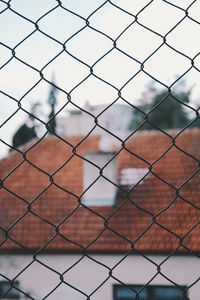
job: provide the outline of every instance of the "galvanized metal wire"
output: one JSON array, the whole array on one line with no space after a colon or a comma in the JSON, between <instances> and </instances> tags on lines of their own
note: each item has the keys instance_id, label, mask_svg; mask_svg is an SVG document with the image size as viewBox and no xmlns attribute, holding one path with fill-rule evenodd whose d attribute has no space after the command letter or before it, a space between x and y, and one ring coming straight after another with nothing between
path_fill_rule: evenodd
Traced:
<instances>
[{"instance_id":1,"label":"galvanized metal wire","mask_svg":"<svg viewBox=\"0 0 200 300\"><path fill-rule=\"evenodd\" d=\"M195 59L200 55L200 51L192 57L170 45L168 38L173 31L182 24L183 20L190 20L199 26L200 22L190 16L190 10L199 0L191 1L187 8L183 8L172 1L161 1L175 10L182 12L183 16L170 29L165 35L159 34L159 23L157 31L143 24L139 17L156 1L149 1L135 14L125 9L115 1L106 0L102 3L86 17L68 8L67 4L59 0L52 1L54 4L52 8L47 10L35 21L20 13L13 6L14 0L0 1L4 8L0 11L0 18L8 12L34 27L30 32L13 47L0 41L0 45L12 53L10 58L1 65L0 72L14 60L37 74L39 79L19 98L12 96L2 89L0 93L8 100L17 104L17 108L0 126L2 131L6 125L19 111L23 112L45 126L46 130L40 138L25 149L21 148L15 148L1 137L0 142L9 148L18 152L21 156L21 161L12 169L8 170L7 175L0 180L0 188L27 205L27 210L18 218L12 224L9 228L0 227L5 237L0 246L3 250L5 242L9 239L23 250L32 255L32 261L21 269L20 273L10 278L0 271L1 280L8 282L11 288L0 298L5 298L13 286L24 299L37 299L16 285L18 277L36 262L59 277L60 281L56 286L51 286L51 291L41 299L48 299L63 284L77 291L85 299L95 299L95 294L111 277L117 284L128 286L112 273L130 254L138 254L155 266L157 270L153 277L137 292L132 286L127 287L136 294L136 298L140 299L140 294L147 285L148 287L156 276L160 275L175 287L180 287L172 278L168 278L162 271L162 265L173 256L178 253L179 248L183 247L189 253L200 259L199 254L195 253L184 244L184 240L200 223L195 224L184 236L180 236L158 222L157 217L165 213L175 202L178 196L199 211L199 206L182 197L180 191L190 180L198 174L199 168L177 188L153 171L153 167L168 153L170 149L174 148L196 161L200 167L199 159L187 152L176 144L177 138L199 118L199 110L177 98L171 90L192 70L200 71L195 64ZM137 189L139 182L127 191L123 187L112 182L123 194L123 200L107 218L81 202L81 197L57 184L53 177L75 157L86 161L86 158L77 153L79 148L97 128L100 128L107 134L119 141L121 147L110 160L108 164L124 150L147 164L149 171L141 180L141 181L149 174L151 174L175 191L176 195L169 205L156 214L150 212L139 206L136 207L152 217L152 223L142 231L135 241L131 241L119 233L109 224L109 220L119 211L126 202L131 201L129 197L132 191ZM94 124L90 131L74 146L64 137L54 132L55 137L71 148L71 156L56 170L51 174L42 169L28 158L28 153L46 138L50 129L50 122L60 114L69 104L93 118ZM140 111L139 107L123 96L123 90L128 84L136 79L141 74L145 74L150 79L162 86L167 91L165 97L147 113L142 111L144 117L142 122L124 139L105 128L99 122L99 117L120 100L127 104L135 110ZM81 207L103 220L104 228L94 240L86 247L73 240L69 239L59 232L61 225L69 220L67 219ZM22 100L33 91L42 81L56 88L66 96L66 103L46 122L25 108ZM97 116L88 111L72 100L72 93L92 77L115 90L118 96ZM55 233L35 254L31 253L27 247L10 236L10 231L29 213L54 228ZM72 212L56 224L44 218L32 209L32 205L37 202L43 193L49 190L52 185L77 199L77 204ZM13 191L7 188L4 184L7 178L26 162L49 178L49 184L30 202L26 199L20 197ZM167 131L153 124L149 118L152 112L164 102L169 95L176 101L196 114L196 117L187 124L173 136ZM127 146L127 142L147 123L171 140L171 145L152 163L145 161L143 157L131 151ZM154 223L158 226L179 240L179 245L159 264L155 263L144 253L136 249L135 244L145 233L146 235ZM160 51L164 45L187 60L191 65L169 85L154 76L145 68L148 61ZM55 82L50 81L44 74L46 70L63 52L87 69L87 75L69 90L65 90ZM62 273L59 272L40 260L39 255L57 236L79 247L81 254L81 258ZM88 295L77 286L73 286L64 279L64 275L77 265L85 257L107 270L107 277L98 287ZM95 67L107 58L114 50L138 64L138 71L131 76L120 88L95 73ZM91 65L74 55L68 48L68 43L86 29L90 29L94 33L100 35L109 41L112 46ZM130 244L130 250L111 268L93 257L88 250L106 230L112 232ZM129 29L136 25L161 39L159 46L141 61L122 50L118 45L118 41ZM17 48L36 34L39 33L60 47L60 51L54 56L41 68L37 68L33 65L18 57ZM83 22L83 26L63 42L41 29L40 23L58 9L77 18ZM99 29L92 26L90 21L108 4L132 20L115 39ZM199 283L199 277L191 285L184 288L183 293L183 299L188 299L188 291L194 285ZM99 176L88 189L101 177L109 180L103 173L105 166L102 168L89 161L99 169Z\"/></svg>"}]
</instances>

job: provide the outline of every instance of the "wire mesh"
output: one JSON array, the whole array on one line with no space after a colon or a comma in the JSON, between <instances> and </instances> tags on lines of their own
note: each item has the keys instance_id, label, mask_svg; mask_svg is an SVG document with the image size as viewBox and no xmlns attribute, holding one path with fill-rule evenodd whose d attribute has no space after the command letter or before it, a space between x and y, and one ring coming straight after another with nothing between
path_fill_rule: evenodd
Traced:
<instances>
[{"instance_id":1,"label":"wire mesh","mask_svg":"<svg viewBox=\"0 0 200 300\"><path fill-rule=\"evenodd\" d=\"M190 11L198 5L198 0L188 2L184 7L171 1L143 1L139 4L133 3L126 7L122 1L98 1L86 16L81 15L76 7L66 1L47 1L40 16L33 19L30 14L21 12L19 0L1 1L0 19L9 16L23 22L29 31L13 45L1 41L0 46L11 54L1 65L0 72L11 68L6 78L11 92L1 88L1 95L9 102L15 103L17 107L1 124L1 132L18 113L23 112L45 128L41 136L32 140L23 147L15 147L4 138L0 138L1 144L12 150L7 158L3 159L0 166L1 182L1 204L2 210L0 217L2 264L0 288L0 299L102 299L162 299L154 293L153 284L177 287L182 291L177 298L170 293L167 299L197 299L199 295L190 297L190 290L199 286L199 275L195 274L189 284L182 284L176 276L176 269L173 270L173 276L169 276L165 265L181 253L199 263L199 206L198 202L199 148L199 129L191 129L199 119L199 108L178 98L173 89L180 81L193 71L199 72L198 64L199 50L191 55L177 48L170 43L170 36L188 20L198 28L200 24ZM128 98L123 92L130 83L134 83L142 74L166 90L162 99L147 112ZM170 98L196 115L180 129L169 131L160 127L151 120L151 114ZM125 138L101 124L101 117L120 101L143 116L138 125L129 131ZM112 89L117 96L96 114L81 105L73 94L92 78L97 80L100 85ZM62 93L66 101L55 111L55 106L47 121L26 107L26 98L42 83L47 83L52 90L52 98L55 91ZM161 52L164 47L186 60L188 65L169 85L145 66ZM55 121L68 106L76 108L76 113L82 113L90 118L91 124L86 134L80 138L64 136L54 131ZM146 34L158 38L160 42L152 49L141 59L120 47L120 39L127 35L128 29L137 28L145 30ZM69 47L70 43L87 30L109 43L107 49L92 61L74 53ZM85 75L80 77L79 70L75 73L76 82L67 88L57 82L56 71L54 80L50 79L46 72L62 55L66 55L79 66L85 68ZM87 192L101 179L117 188L116 203L105 208L87 205L83 200ZM17 52L23 44L29 57L30 49L25 44L37 34L51 42L49 47L59 47L54 53L49 55L47 49L43 54L38 52L38 61L41 54L46 58L46 62L39 67L29 59L25 59ZM159 29L160 24L156 22L156 29L145 22L145 12L151 13L154 4L165 5L178 13L177 19L163 35ZM124 83L115 84L106 74L98 75L98 66L105 62L103 66L106 72L110 72L109 61L110 55L114 52L135 65L137 70L129 72L125 67ZM104 30L93 25L93 20L101 14L108 5L127 21L116 37ZM49 18L54 18L50 26L56 27L54 15L57 12L75 19L71 33L65 41L59 39L59 31L53 33L43 29L42 22L50 22ZM85 152L97 152L99 140L94 134L97 129L101 130L107 137L104 144L114 143L114 147L106 163L99 165L85 156ZM19 66L19 74L12 74L12 62L25 67L25 74L32 70L36 79L32 85L24 82L25 90L19 97L13 96L11 78L21 77ZM122 167L126 158L133 171L127 180L133 184L123 185L105 175L106 169L114 160L120 160ZM159 209L152 203L145 205L135 199L144 199L142 192L144 180L149 180L149 195L156 193L154 180L165 187L162 192L167 196L157 195L163 202ZM23 276L31 278L36 271L38 277L40 270L48 278L44 291L40 294L36 285L28 289L23 287L21 280ZM134 282L125 275L135 268L134 255L144 262L144 278ZM88 163L99 172L86 188L82 187L83 165ZM3 261L14 253L27 258L23 261L19 260L17 269L13 261L13 273L9 277ZM66 167L70 174L66 180L71 180L72 186L66 186L58 181L59 173L63 178ZM87 265L94 264L95 273L87 282ZM160 163L170 170L171 174L168 179L159 170ZM64 286L74 292L74 296L67 294L56 294ZM173 208L177 215L176 229L170 226L174 221L170 217ZM135 163L137 168L145 170L133 181ZM77 281L71 283L70 278L72 270L77 270ZM117 274L116 270L130 258L129 265ZM127 216L124 232L120 223L124 212ZM150 232L156 225L162 233L160 242L156 232ZM141 129L148 124L155 131L142 133ZM110 236L115 236L116 245L109 249ZM101 223L96 235L92 234L91 227ZM142 225L143 215L137 216L136 211L146 216L149 220ZM118 287L126 287L126 294L120 294ZM28 182L26 178L38 178L37 183ZM186 167L174 170L178 158L179 164ZM153 156L145 157L144 152L154 151ZM73 160L77 160L78 170L71 166ZM170 243L165 246L165 235L170 236ZM99 279L98 272L102 268L105 275ZM105 294L103 287L109 285L109 295ZM8 284L5 290L1 289L1 281ZM73 188L73 182L80 186L82 191ZM170 154L173 150L175 159L170 161ZM163 223L161 217L165 215L168 223ZM118 79L124 75L120 72L115 74ZM150 143L158 147L158 151L150 147ZM16 182L20 183L18 190L14 189ZM52 255L53 260L46 258L45 254ZM128 220L128 214L132 209L134 212ZM188 185L189 194L183 192ZM36 241L38 236L42 236L37 245ZM61 262L62 268L58 270L57 265ZM63 227L69 228L66 235ZM162 255L160 260L153 255ZM65 73L71 77L70 69ZM137 12L132 13L136 4ZM138 267L132 272L136 275ZM115 283L113 295L111 288ZM141 224L138 228L135 220ZM10 294L13 290L19 294ZM177 205L180 201L184 207ZM148 268L155 271L149 273ZM138 244L147 236L143 243ZM81 235L79 240L76 233ZM146 295L147 290L152 294ZM126 151L126 156L121 155ZM111 256L115 257L114 263ZM85 52L81 49L79 53ZM194 231L196 235L192 238Z\"/></svg>"}]
</instances>

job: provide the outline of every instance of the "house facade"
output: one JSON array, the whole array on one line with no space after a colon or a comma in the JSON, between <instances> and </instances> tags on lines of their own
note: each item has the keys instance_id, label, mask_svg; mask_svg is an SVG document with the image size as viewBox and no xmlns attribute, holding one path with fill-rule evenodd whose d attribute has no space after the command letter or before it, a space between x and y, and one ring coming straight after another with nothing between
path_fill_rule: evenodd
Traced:
<instances>
[{"instance_id":1,"label":"house facade","mask_svg":"<svg viewBox=\"0 0 200 300\"><path fill-rule=\"evenodd\" d=\"M87 299L126 300L131 299L154 300L166 300L199 299L200 289L200 262L199 258L200 246L199 221L200 217L199 206L199 162L200 154L199 129L185 130L180 136L177 131L170 131L166 134L158 132L138 132L124 141L111 139L101 136L60 138L48 137L39 142L35 141L23 148L1 161L0 166L1 187L0 192L1 209L0 214L0 249L1 253L0 272L0 296L7 292L3 299Z\"/></svg>"},{"instance_id":2,"label":"house facade","mask_svg":"<svg viewBox=\"0 0 200 300\"><path fill-rule=\"evenodd\" d=\"M1 274L11 279L16 275L26 268L16 279L17 287L23 292L15 292L15 299L44 299L47 295L47 299L86 299L91 294L90 298L99 300L102 299L108 300L115 299L136 299L136 293L123 286L123 284L130 285L137 292L149 283L147 288L140 292L141 299L149 299L146 291L149 287L154 288L158 295L154 299L190 299L195 300L199 299L199 293L200 289L198 280L199 276L199 258L194 256L176 255L168 259L166 255L156 255L146 254L148 260L139 255L129 255L126 259L124 254L90 254L82 259L83 255L77 254L62 253L58 254L40 254L33 263L33 256L25 254L1 254ZM156 264L161 266L162 275L158 274ZM181 288L186 290L184 298L180 289L176 289L177 285ZM63 276L63 281L61 284L60 274L62 274L67 271ZM109 277L109 269L113 269L112 276ZM70 270L70 267L80 260L80 262ZM1 278L1 282L6 282L5 278ZM102 267L103 263L108 267ZM169 277L170 281L164 277ZM5 297L4 299L14 299ZM193 287L194 281L196 283ZM27 296L22 293L28 294Z\"/></svg>"}]
</instances>

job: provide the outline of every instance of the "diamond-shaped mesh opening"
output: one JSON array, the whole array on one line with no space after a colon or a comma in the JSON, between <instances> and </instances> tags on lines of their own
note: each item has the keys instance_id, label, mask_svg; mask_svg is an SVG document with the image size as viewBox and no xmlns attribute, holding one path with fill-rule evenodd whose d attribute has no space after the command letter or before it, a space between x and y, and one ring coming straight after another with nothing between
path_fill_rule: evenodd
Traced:
<instances>
[{"instance_id":1,"label":"diamond-shaped mesh opening","mask_svg":"<svg viewBox=\"0 0 200 300\"><path fill-rule=\"evenodd\" d=\"M200 292L199 254L200 250L199 220L200 134L199 74L200 66L200 45L198 39L200 27L199 10L199 0L169 1L164 0L118 1L67 0L39 1L0 0L0 83L0 249L1 254L0 269L0 299L56 299L169 300L198 299Z\"/></svg>"}]
</instances>

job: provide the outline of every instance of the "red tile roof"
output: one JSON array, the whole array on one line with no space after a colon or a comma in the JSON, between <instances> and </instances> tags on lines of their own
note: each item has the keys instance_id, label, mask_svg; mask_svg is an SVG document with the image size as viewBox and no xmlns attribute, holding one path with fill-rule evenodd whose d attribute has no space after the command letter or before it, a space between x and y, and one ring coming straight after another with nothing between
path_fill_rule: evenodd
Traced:
<instances>
[{"instance_id":1,"label":"red tile roof","mask_svg":"<svg viewBox=\"0 0 200 300\"><path fill-rule=\"evenodd\" d=\"M86 207L82 204L80 196L83 191L83 158L85 152L99 152L100 137L89 137L80 143L82 137L70 138L65 138L66 142L55 137L47 137L33 147L28 146L22 149L22 153L13 152L0 163L0 177L2 181L2 187L0 191L0 249L7 251L38 251L78 251L83 250L101 252L122 252L130 250L157 253L169 252L175 250L187 253L200 251L200 212L199 208L200 192L199 187L200 129L185 130L173 140L178 132L168 132L171 137L159 132L139 132L130 137L125 143L123 148L115 145L115 151L119 151L117 158L118 174L125 168L150 168L151 174L146 177L141 184L130 191L130 187L120 186L118 197L115 205L106 207Z\"/></svg>"}]
</instances>

